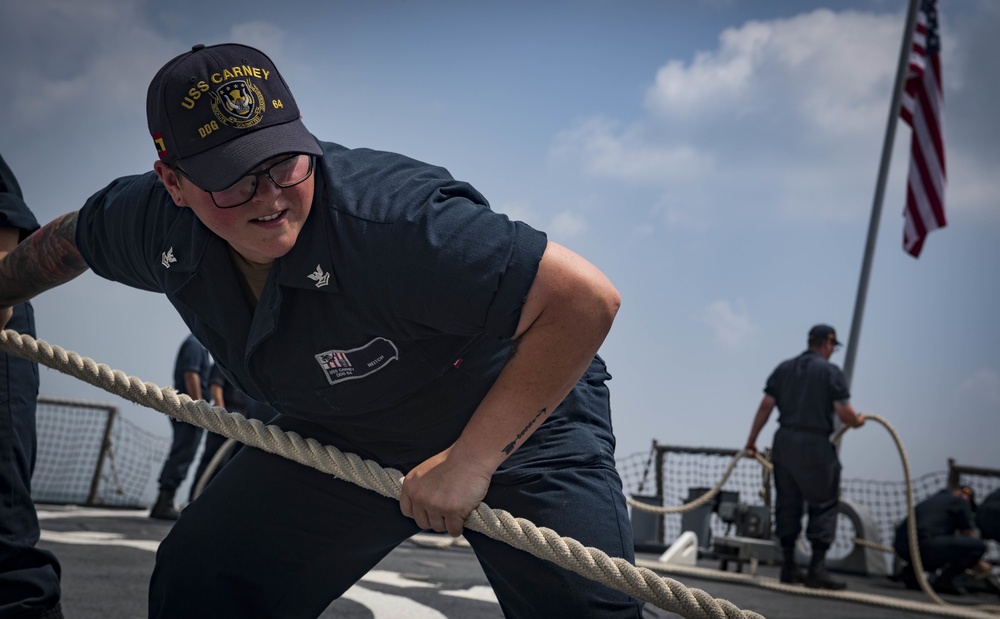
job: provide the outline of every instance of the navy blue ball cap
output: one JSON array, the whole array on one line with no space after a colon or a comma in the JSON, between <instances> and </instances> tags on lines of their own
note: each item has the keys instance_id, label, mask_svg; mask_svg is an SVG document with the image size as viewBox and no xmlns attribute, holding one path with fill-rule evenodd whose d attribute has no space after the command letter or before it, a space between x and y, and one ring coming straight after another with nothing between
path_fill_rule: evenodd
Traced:
<instances>
[{"instance_id":1,"label":"navy blue ball cap","mask_svg":"<svg viewBox=\"0 0 1000 619\"><path fill-rule=\"evenodd\" d=\"M224 44L209 46L198 44L189 51L174 58L161 68L151 82L147 94L147 123L160 159L172 166L177 166L201 188L208 191L220 191L230 186L260 164L279 155L295 153L322 155L318 143L301 122L301 116L291 92L269 57L255 48L238 44Z\"/></svg>"},{"instance_id":2,"label":"navy blue ball cap","mask_svg":"<svg viewBox=\"0 0 1000 619\"><path fill-rule=\"evenodd\" d=\"M809 343L819 344L829 340L836 346L841 346L842 344L837 338L836 332L834 328L828 325L823 324L819 324L812 327L809 332L808 339Z\"/></svg>"}]
</instances>

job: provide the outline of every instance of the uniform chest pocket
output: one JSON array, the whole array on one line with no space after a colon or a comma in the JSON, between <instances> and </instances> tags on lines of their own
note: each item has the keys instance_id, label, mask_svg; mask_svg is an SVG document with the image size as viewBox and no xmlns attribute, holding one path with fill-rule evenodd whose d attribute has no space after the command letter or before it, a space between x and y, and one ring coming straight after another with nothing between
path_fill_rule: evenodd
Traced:
<instances>
[{"instance_id":1,"label":"uniform chest pocket","mask_svg":"<svg viewBox=\"0 0 1000 619\"><path fill-rule=\"evenodd\" d=\"M378 336L362 346L347 350L330 350L314 355L330 386L314 392L334 412L345 415L360 414L389 407L402 401L435 379L439 374L426 359L418 347L411 342L394 342Z\"/></svg>"}]
</instances>

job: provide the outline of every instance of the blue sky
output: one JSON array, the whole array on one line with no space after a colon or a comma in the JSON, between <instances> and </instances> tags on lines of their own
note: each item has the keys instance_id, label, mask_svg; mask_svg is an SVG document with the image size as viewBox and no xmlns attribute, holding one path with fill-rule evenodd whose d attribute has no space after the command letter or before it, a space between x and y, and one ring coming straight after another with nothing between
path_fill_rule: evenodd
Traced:
<instances>
[{"instance_id":1,"label":"blue sky","mask_svg":"<svg viewBox=\"0 0 1000 619\"><path fill-rule=\"evenodd\" d=\"M833 324L847 341L906 9L905 0L811 1L696 1L306 2L216 4L183 0L165 5L134 0L36 0L0 3L0 71L6 84L0 102L0 150L20 179L27 201L42 222L76 208L113 178L150 169L155 155L145 124L144 103L147 82L162 64L195 43L243 42L267 51L291 86L308 127L322 140L395 151L444 166L485 193L494 208L548 232L551 239L578 251L607 273L623 295L623 308L601 352L609 363L619 456L648 451L650 443L742 448L767 375L777 363L804 350L806 331L817 321ZM1000 5L990 0L941 0L949 227L931 234L918 261L901 251L902 209L910 130L899 124L852 387L854 406L886 417L901 434L915 474L945 469L948 457L969 465L1000 468L1000 276L999 148L1000 71L992 38L1000 26ZM187 330L164 298L103 281L90 273L35 300L40 338L151 382L169 385L174 355ZM901 480L900 460L888 435L879 425L847 435L842 451L846 477ZM120 403L127 417L167 436L166 418L47 369L41 387L45 395ZM775 427L774 418L760 437L767 445Z\"/></svg>"}]
</instances>

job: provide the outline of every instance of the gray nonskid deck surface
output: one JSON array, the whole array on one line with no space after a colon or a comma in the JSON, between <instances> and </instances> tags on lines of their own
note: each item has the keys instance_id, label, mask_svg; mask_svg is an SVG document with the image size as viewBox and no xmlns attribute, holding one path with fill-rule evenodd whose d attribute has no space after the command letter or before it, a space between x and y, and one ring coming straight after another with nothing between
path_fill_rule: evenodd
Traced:
<instances>
[{"instance_id":1,"label":"gray nonskid deck surface","mask_svg":"<svg viewBox=\"0 0 1000 619\"><path fill-rule=\"evenodd\" d=\"M39 505L43 535L39 545L56 553L63 567L63 606L66 619L136 619L146 617L147 584L154 564L156 546L170 530L171 523L148 519L144 510L109 510ZM322 617L390 619L403 616L411 618L497 619L503 615L471 550L460 547L436 548L407 543L394 550L377 568L323 613ZM753 610L770 619L814 618L891 619L919 616L906 611L828 599L785 594L750 585L725 582L686 575L665 574L690 588L702 589L714 597L728 600L743 609ZM850 590L926 602L926 597L887 579L871 579L847 575ZM945 598L952 603L997 604L997 596L979 595ZM646 616L655 618L680 616L647 605ZM777 568L761 565L759 575L777 577ZM700 560L698 565L718 572L718 562ZM655 555L642 555L641 560L655 560Z\"/></svg>"}]
</instances>

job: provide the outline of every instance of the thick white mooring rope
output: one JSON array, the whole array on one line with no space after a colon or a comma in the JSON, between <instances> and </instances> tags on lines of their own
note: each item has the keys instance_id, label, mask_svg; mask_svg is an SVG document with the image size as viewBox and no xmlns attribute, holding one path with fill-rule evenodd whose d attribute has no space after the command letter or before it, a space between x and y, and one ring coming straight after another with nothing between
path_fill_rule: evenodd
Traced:
<instances>
[{"instance_id":1,"label":"thick white mooring rope","mask_svg":"<svg viewBox=\"0 0 1000 619\"><path fill-rule=\"evenodd\" d=\"M118 396L243 443L292 460L398 500L401 489L401 471L383 468L374 462L300 436L210 405L202 400L194 402L187 396L125 374L61 348L9 329L0 332L0 350L24 357L99 387ZM558 565L573 572L690 619L765 619L760 613L740 609L728 601L714 598L703 590L691 588L620 558L612 558L599 549L584 546L574 539L560 536L552 530L481 503L465 522L466 527Z\"/></svg>"},{"instance_id":2,"label":"thick white mooring rope","mask_svg":"<svg viewBox=\"0 0 1000 619\"><path fill-rule=\"evenodd\" d=\"M30 359L101 388L120 397L257 448L287 458L397 500L401 490L402 473L309 439L225 410L149 382L145 382L61 348L11 330L1 330L0 350ZM765 619L760 613L740 609L732 603L658 574L654 570L686 573L696 577L720 579L718 573L639 560L636 566L548 529L481 503L465 522L466 527L574 572L689 619ZM946 604L931 588L924 577L918 551L912 556L920 585L934 603L930 604L861 593L813 590L782 584L771 578L751 578L753 584L778 591L857 602L927 614L974 619L995 619L1000 606L965 607ZM900 452L906 481L910 521L910 548L917 548L909 463L898 434L887 421L876 415L865 415L888 429ZM633 506L663 513L674 513L695 508L708 502L721 488L744 453L740 453L733 460L716 487L689 504L670 508L658 508L629 500ZM726 574L730 580L746 582L743 576ZM759 453L756 457L764 467L772 466ZM832 438L839 442L845 428Z\"/></svg>"},{"instance_id":3,"label":"thick white mooring rope","mask_svg":"<svg viewBox=\"0 0 1000 619\"><path fill-rule=\"evenodd\" d=\"M757 460L766 468L773 469L773 465L765 458L758 453L753 456L744 451L735 455L720 479L713 487L691 502L676 506L659 506L641 502L626 496L626 502L631 506L642 511L659 514L674 514L687 512L706 504L719 493L742 457L753 457Z\"/></svg>"}]
</instances>

